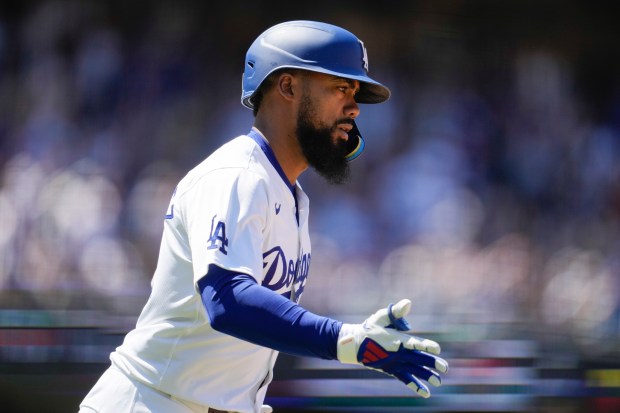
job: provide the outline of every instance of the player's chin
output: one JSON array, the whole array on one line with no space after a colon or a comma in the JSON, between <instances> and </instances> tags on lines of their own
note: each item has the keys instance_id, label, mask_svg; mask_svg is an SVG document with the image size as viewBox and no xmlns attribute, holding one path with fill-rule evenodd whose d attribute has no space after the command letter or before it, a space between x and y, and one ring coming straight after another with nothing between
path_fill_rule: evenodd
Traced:
<instances>
[{"instance_id":1,"label":"player's chin","mask_svg":"<svg viewBox=\"0 0 620 413\"><path fill-rule=\"evenodd\" d=\"M351 172L348 164L343 156L342 160L338 159L338 161L333 160L328 164L323 163L321 166L315 167L315 170L329 183L333 185L341 185L350 182L351 176Z\"/></svg>"}]
</instances>

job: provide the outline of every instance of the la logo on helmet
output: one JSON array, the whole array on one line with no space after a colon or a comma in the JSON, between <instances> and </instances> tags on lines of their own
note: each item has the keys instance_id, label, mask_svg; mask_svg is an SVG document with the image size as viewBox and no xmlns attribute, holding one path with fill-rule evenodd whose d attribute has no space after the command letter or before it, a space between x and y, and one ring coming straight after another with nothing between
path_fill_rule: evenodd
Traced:
<instances>
[{"instance_id":1,"label":"la logo on helmet","mask_svg":"<svg viewBox=\"0 0 620 413\"><path fill-rule=\"evenodd\" d=\"M358 39L359 42L361 46L363 53L363 57L362 57L364 65L363 64L364 69L368 72L369 68L368 62L368 58L367 51L362 41Z\"/></svg>"}]
</instances>

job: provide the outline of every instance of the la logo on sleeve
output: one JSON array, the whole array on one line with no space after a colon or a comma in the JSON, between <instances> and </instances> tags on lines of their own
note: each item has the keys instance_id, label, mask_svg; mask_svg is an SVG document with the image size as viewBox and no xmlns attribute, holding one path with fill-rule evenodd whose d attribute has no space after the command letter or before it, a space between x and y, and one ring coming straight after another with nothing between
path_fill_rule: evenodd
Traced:
<instances>
[{"instance_id":1,"label":"la logo on sleeve","mask_svg":"<svg viewBox=\"0 0 620 413\"><path fill-rule=\"evenodd\" d=\"M214 215L212 219L211 226L208 249L208 250L219 248L219 251L226 255L227 255L227 249L229 242L226 236L226 224L222 221L218 221L217 224L215 222L217 215Z\"/></svg>"}]
</instances>

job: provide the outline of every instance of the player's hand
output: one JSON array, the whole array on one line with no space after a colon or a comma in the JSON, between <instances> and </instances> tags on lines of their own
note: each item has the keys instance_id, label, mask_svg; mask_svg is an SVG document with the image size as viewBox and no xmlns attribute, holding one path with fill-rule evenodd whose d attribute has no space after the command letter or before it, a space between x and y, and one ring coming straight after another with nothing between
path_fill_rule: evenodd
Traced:
<instances>
[{"instance_id":1,"label":"player's hand","mask_svg":"<svg viewBox=\"0 0 620 413\"><path fill-rule=\"evenodd\" d=\"M409 325L404 319L410 310L411 304L410 300L405 299L392 306L379 310L361 324L343 324L338 338L337 349L338 360L343 363L352 364L361 364L369 368L381 371L398 379L421 396L426 398L430 397L430 392L423 380L435 386L441 386L441 378L437 372L444 373L448 370L448 363L437 355L441 354L439 344L431 340L415 337L401 332L396 329L409 329Z\"/></svg>"}]
</instances>

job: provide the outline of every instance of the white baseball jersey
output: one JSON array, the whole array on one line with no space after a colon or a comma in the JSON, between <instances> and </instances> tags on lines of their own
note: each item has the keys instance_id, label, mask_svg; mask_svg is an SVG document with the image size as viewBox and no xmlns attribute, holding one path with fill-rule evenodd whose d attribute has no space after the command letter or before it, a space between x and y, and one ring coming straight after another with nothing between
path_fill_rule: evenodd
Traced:
<instances>
[{"instance_id":1,"label":"white baseball jersey","mask_svg":"<svg viewBox=\"0 0 620 413\"><path fill-rule=\"evenodd\" d=\"M271 379L277 352L213 330L196 285L197 281L205 275L210 264L250 275L260 284L282 295L298 300L305 286L311 255L308 227L308 198L297 182L292 188L284 178L265 140L253 129L249 136L243 135L224 145L186 175L177 186L166 215L158 263L152 282L152 293L138 320L136 328L128 333L123 343L111 355L112 364L133 378L181 399L219 409L244 413L259 412Z\"/></svg>"}]
</instances>

